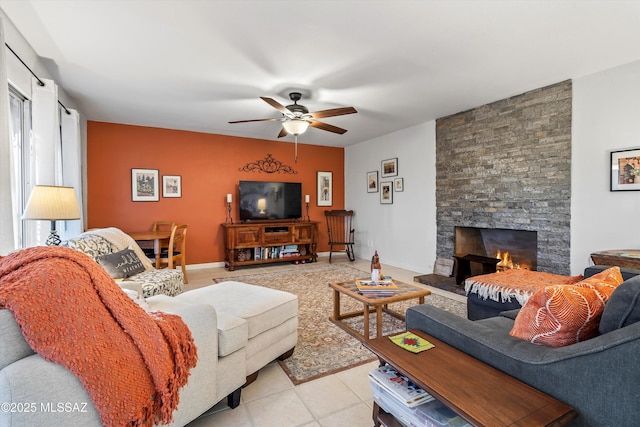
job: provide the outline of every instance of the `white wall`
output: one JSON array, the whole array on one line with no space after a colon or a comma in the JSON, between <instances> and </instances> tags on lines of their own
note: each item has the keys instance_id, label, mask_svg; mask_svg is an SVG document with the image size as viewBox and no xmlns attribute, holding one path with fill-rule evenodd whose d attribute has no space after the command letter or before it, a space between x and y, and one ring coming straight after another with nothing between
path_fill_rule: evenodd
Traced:
<instances>
[{"instance_id":1,"label":"white wall","mask_svg":"<svg viewBox=\"0 0 640 427\"><path fill-rule=\"evenodd\" d=\"M589 253L610 249L640 249L640 192L634 191L610 192L610 152L632 148L640 148L640 61L634 63L575 79L573 83L572 164L571 272L578 275L588 265L592 264Z\"/></svg>"},{"instance_id":2,"label":"white wall","mask_svg":"<svg viewBox=\"0 0 640 427\"><path fill-rule=\"evenodd\" d=\"M356 245L355 250L357 258L369 259L377 249L383 264L391 265L422 273L431 273L436 254L435 155L435 120L345 148L345 208L355 210ZM393 193L393 204L380 204L380 193L367 193L366 172L378 170L380 181L393 181L393 177L381 179L381 161L392 158L398 158L398 177L404 178L404 192Z\"/></svg>"},{"instance_id":3,"label":"white wall","mask_svg":"<svg viewBox=\"0 0 640 427\"><path fill-rule=\"evenodd\" d=\"M597 251L612 249L640 249L640 191L610 192L610 152L640 147L640 61L594 74L573 79L572 147L571 274L581 274L586 266L591 265L590 254ZM436 254L435 183L435 120L427 123L345 148L345 192L346 208L356 210L356 255L360 258L369 259L374 250L378 250L383 263L423 273L431 273ZM379 205L379 193L366 193L366 172L380 169L380 161L395 157L399 159L399 177L405 178L405 192L394 194L394 205Z\"/></svg>"}]
</instances>

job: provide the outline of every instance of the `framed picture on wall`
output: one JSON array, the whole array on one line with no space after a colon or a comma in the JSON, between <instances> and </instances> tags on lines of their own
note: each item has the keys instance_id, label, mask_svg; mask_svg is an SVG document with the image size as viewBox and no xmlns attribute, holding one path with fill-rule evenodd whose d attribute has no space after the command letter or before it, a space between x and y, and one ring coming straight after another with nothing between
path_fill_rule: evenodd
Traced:
<instances>
[{"instance_id":1,"label":"framed picture on wall","mask_svg":"<svg viewBox=\"0 0 640 427\"><path fill-rule=\"evenodd\" d=\"M131 169L132 201L159 201L159 186L158 182L159 176L157 169Z\"/></svg>"},{"instance_id":2,"label":"framed picture on wall","mask_svg":"<svg viewBox=\"0 0 640 427\"><path fill-rule=\"evenodd\" d=\"M162 176L163 186L163 198L181 198L181 176L167 175Z\"/></svg>"},{"instance_id":3,"label":"framed picture on wall","mask_svg":"<svg viewBox=\"0 0 640 427\"><path fill-rule=\"evenodd\" d=\"M394 192L400 192L404 191L404 182L403 178L395 178L394 181Z\"/></svg>"},{"instance_id":4,"label":"framed picture on wall","mask_svg":"<svg viewBox=\"0 0 640 427\"><path fill-rule=\"evenodd\" d=\"M398 158L393 158L391 159L381 161L381 171L382 169L381 177L383 178L393 176L398 176Z\"/></svg>"},{"instance_id":5,"label":"framed picture on wall","mask_svg":"<svg viewBox=\"0 0 640 427\"><path fill-rule=\"evenodd\" d=\"M378 192L378 171L370 171L372 172L367 172L367 192L369 193L373 193Z\"/></svg>"},{"instance_id":6,"label":"framed picture on wall","mask_svg":"<svg viewBox=\"0 0 640 427\"><path fill-rule=\"evenodd\" d=\"M332 172L327 172L317 171L317 206L332 206Z\"/></svg>"},{"instance_id":7,"label":"framed picture on wall","mask_svg":"<svg viewBox=\"0 0 640 427\"><path fill-rule=\"evenodd\" d=\"M393 183L394 182L391 181L387 182L380 182L380 203L383 204L392 204L393 202Z\"/></svg>"},{"instance_id":8,"label":"framed picture on wall","mask_svg":"<svg viewBox=\"0 0 640 427\"><path fill-rule=\"evenodd\" d=\"M611 152L611 182L610 191L635 191L640 190L640 149L630 149L632 150L614 151Z\"/></svg>"}]
</instances>

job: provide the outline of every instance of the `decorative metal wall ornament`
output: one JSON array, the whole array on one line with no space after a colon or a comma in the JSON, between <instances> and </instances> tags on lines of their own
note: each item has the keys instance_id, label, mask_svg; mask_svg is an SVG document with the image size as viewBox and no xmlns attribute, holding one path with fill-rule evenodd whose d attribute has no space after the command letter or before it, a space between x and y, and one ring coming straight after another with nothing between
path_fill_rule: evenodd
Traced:
<instances>
[{"instance_id":1,"label":"decorative metal wall ornament","mask_svg":"<svg viewBox=\"0 0 640 427\"><path fill-rule=\"evenodd\" d=\"M249 163L240 168L239 167L239 171L246 172L261 172L269 173L298 174L291 166L283 164L281 161L275 159L271 154L267 154L267 155L264 159Z\"/></svg>"}]
</instances>

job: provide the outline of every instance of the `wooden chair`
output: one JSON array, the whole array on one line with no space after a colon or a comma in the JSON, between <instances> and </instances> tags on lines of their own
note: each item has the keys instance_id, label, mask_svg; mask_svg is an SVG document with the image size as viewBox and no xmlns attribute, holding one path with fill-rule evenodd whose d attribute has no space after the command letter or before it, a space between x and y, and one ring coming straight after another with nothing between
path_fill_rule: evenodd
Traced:
<instances>
[{"instance_id":1,"label":"wooden chair","mask_svg":"<svg viewBox=\"0 0 640 427\"><path fill-rule=\"evenodd\" d=\"M180 263L182 270L185 284L188 284L188 279L186 269L186 240L188 224L182 224L173 227L173 228L167 249L162 251L160 255L160 267L167 265L168 268L175 269L178 262Z\"/></svg>"},{"instance_id":2,"label":"wooden chair","mask_svg":"<svg viewBox=\"0 0 640 427\"><path fill-rule=\"evenodd\" d=\"M350 261L355 261L354 251L353 253L354 235L355 231L352 226L352 221L354 213L353 210L331 210L324 212L327 224L330 249L329 261L331 264L332 254L334 252L346 252L347 256ZM335 245L340 249L333 249Z\"/></svg>"}]
</instances>

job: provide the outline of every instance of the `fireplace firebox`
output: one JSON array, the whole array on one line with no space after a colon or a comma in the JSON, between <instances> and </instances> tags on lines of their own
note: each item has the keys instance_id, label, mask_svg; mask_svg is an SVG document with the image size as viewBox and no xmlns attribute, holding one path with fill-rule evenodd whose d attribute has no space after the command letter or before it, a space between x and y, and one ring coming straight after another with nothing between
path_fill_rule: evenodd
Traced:
<instances>
[{"instance_id":1,"label":"fireplace firebox","mask_svg":"<svg viewBox=\"0 0 640 427\"><path fill-rule=\"evenodd\" d=\"M513 268L532 270L537 270L537 231L505 229L466 227L455 226L455 257L461 257L472 255L483 257L496 258L500 260L496 267L497 271ZM482 266L479 262L471 266L471 275L483 274Z\"/></svg>"}]
</instances>

